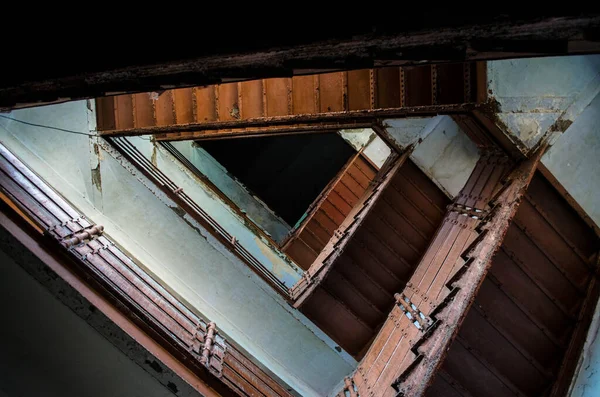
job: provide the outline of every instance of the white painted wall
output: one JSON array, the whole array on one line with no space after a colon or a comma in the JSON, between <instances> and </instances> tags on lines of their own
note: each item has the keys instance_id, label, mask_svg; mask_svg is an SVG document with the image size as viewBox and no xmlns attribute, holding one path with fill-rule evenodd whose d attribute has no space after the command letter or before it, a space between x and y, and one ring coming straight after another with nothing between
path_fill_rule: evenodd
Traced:
<instances>
[{"instance_id":1,"label":"white painted wall","mask_svg":"<svg viewBox=\"0 0 600 397\"><path fill-rule=\"evenodd\" d=\"M370 128L365 129L350 129L340 130L338 133L345 141L357 151L359 151L371 141L377 134Z\"/></svg>"},{"instance_id":2,"label":"white painted wall","mask_svg":"<svg viewBox=\"0 0 600 397\"><path fill-rule=\"evenodd\" d=\"M193 141L175 141L171 144L189 161L213 183L220 190L240 208L246 212L247 216L273 238L275 241L280 242L284 239L291 228L287 223L273 212L268 206L255 196L251 195L244 185L228 173L226 169L201 147L195 146Z\"/></svg>"},{"instance_id":3,"label":"white painted wall","mask_svg":"<svg viewBox=\"0 0 600 397\"><path fill-rule=\"evenodd\" d=\"M302 270L296 265L284 254L279 251L277 247L262 236L258 235L249 229L242 218L201 180L195 176L192 172L161 146L141 137L127 138L141 153L179 187L183 188L184 192L197 204L212 217L244 247L272 273L288 287L292 287L302 276Z\"/></svg>"},{"instance_id":4,"label":"white painted wall","mask_svg":"<svg viewBox=\"0 0 600 397\"><path fill-rule=\"evenodd\" d=\"M553 57L492 61L487 63L488 86L490 97L497 101L501 109L498 117L508 128L507 132L520 141L527 147L533 147L554 122L571 106L586 97L587 91L600 89L600 55Z\"/></svg>"},{"instance_id":5,"label":"white painted wall","mask_svg":"<svg viewBox=\"0 0 600 397\"><path fill-rule=\"evenodd\" d=\"M390 148L379 136L375 136L368 144L363 151L363 155L368 158L371 162L379 168L381 168L392 152Z\"/></svg>"},{"instance_id":6,"label":"white painted wall","mask_svg":"<svg viewBox=\"0 0 600 397\"><path fill-rule=\"evenodd\" d=\"M106 232L136 258L168 288L180 296L193 310L215 322L220 331L235 342L303 396L322 396L327 394L342 377L352 371L356 364L346 353L334 350L335 344L301 314L294 310L261 279L202 228L194 229L172 209L155 186L144 184L139 172L126 170L117 159L104 150L94 148L94 140L84 136L29 126L0 119L0 140L61 194L94 222L105 226ZM95 126L94 115L88 108L85 101L15 111L10 116L25 120L84 132ZM92 169L100 165L101 189L91 182Z\"/></svg>"},{"instance_id":7,"label":"white painted wall","mask_svg":"<svg viewBox=\"0 0 600 397\"><path fill-rule=\"evenodd\" d=\"M600 139L598 133L598 122L600 118L600 55L521 59L488 62L488 87L491 91L491 96L501 107L499 117L507 126L509 136L522 143L524 147L531 148L548 132L548 128L560 117L568 128L553 133L552 146L542 159L543 163L596 223L600 225L600 171Z\"/></svg>"},{"instance_id":8,"label":"white painted wall","mask_svg":"<svg viewBox=\"0 0 600 397\"><path fill-rule=\"evenodd\" d=\"M391 140L400 148L405 148L413 144L417 144L419 140L425 139L438 124L442 120L443 116L437 116L433 117L421 117L413 118L391 119L387 119L383 121L383 126L387 132Z\"/></svg>"},{"instance_id":9,"label":"white painted wall","mask_svg":"<svg viewBox=\"0 0 600 397\"><path fill-rule=\"evenodd\" d=\"M466 136L450 116L437 116L427 125L430 130L423 138L422 142L417 145L410 158L424 172L450 197L455 197L460 192L473 170L480 156L476 145Z\"/></svg>"},{"instance_id":10,"label":"white painted wall","mask_svg":"<svg viewBox=\"0 0 600 397\"><path fill-rule=\"evenodd\" d=\"M373 164L380 168L391 154L391 148L376 134L374 130L368 128L366 129L351 129L341 130L337 133L357 151L359 151L364 148L363 155L369 159Z\"/></svg>"},{"instance_id":11,"label":"white painted wall","mask_svg":"<svg viewBox=\"0 0 600 397\"><path fill-rule=\"evenodd\" d=\"M120 396L175 397L176 395L126 356L82 319L61 303L4 253L0 251L0 309L3 319L0 329L0 395L5 397L34 396L60 397L67 396L82 396L95 397Z\"/></svg>"}]
</instances>

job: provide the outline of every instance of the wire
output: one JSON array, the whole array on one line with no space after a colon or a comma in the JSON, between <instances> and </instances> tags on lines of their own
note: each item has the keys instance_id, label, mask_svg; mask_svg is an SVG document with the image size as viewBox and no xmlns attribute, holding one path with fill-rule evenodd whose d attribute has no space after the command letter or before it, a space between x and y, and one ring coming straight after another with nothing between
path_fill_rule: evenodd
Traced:
<instances>
[{"instance_id":1,"label":"wire","mask_svg":"<svg viewBox=\"0 0 600 397\"><path fill-rule=\"evenodd\" d=\"M98 137L98 135L77 131L65 129L58 127L49 126L40 124L33 123L17 119L2 115L0 117L9 120L21 123L26 125L55 130L69 133L87 136L92 137ZM145 138L141 136L137 138L150 141L150 138Z\"/></svg>"},{"instance_id":2,"label":"wire","mask_svg":"<svg viewBox=\"0 0 600 397\"><path fill-rule=\"evenodd\" d=\"M17 122L27 125L32 126L56 130L69 133L83 135L93 137L97 135L85 133L83 132L65 129L57 127L50 126L39 124L28 122L21 120L2 115L0 115L0 117L6 119Z\"/></svg>"}]
</instances>

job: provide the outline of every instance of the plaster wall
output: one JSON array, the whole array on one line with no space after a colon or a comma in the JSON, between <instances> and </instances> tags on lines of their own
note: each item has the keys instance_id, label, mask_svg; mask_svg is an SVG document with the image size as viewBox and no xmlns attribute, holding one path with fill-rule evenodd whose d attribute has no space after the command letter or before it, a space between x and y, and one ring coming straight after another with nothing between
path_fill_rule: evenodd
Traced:
<instances>
[{"instance_id":1,"label":"plaster wall","mask_svg":"<svg viewBox=\"0 0 600 397\"><path fill-rule=\"evenodd\" d=\"M280 252L275 245L260 235L254 232L247 226L242 218L201 180L195 176L192 172L161 146L141 137L127 138L140 152L178 186L182 188L188 196L212 217L225 229L238 240L240 244L244 247L272 273L288 287L292 287L302 276L302 271L285 255Z\"/></svg>"},{"instance_id":2,"label":"plaster wall","mask_svg":"<svg viewBox=\"0 0 600 397\"><path fill-rule=\"evenodd\" d=\"M104 149L95 138L26 125L3 118L0 122L0 140L54 188L95 223L105 226L106 233L111 236L168 288L183 299L194 310L217 324L219 330L300 394L304 396L322 396L327 394L342 377L352 371L356 364L344 351L336 352L334 343L300 313L289 306L276 292L202 228L198 226L191 227L190 217L182 216L173 203L134 169L126 169L119 155ZM92 104L81 101L16 111L8 116L30 122L64 128L85 133L96 127Z\"/></svg>"},{"instance_id":3,"label":"plaster wall","mask_svg":"<svg viewBox=\"0 0 600 397\"><path fill-rule=\"evenodd\" d=\"M559 136L555 143L542 158L542 162L573 197L598 226L600 223L600 137L598 125L600 118L600 95L598 95L565 132Z\"/></svg>"},{"instance_id":4,"label":"plaster wall","mask_svg":"<svg viewBox=\"0 0 600 397\"><path fill-rule=\"evenodd\" d=\"M600 55L521 59L488 62L488 86L492 100L497 101L500 108L499 119L504 123L505 133L512 139L526 148L534 147L545 134L552 134L550 141L552 145L542 159L543 163L596 223L600 225L600 174L598 170L600 166L598 124L600 117Z\"/></svg>"},{"instance_id":5,"label":"plaster wall","mask_svg":"<svg viewBox=\"0 0 600 397\"><path fill-rule=\"evenodd\" d=\"M590 101L600 90L600 55L534 58L493 61L487 62L488 87L490 98L499 106L498 118L507 133L517 142L523 144L525 148L532 148L559 118L571 107L582 108L580 101ZM568 115L567 119L572 122L577 115Z\"/></svg>"},{"instance_id":6,"label":"plaster wall","mask_svg":"<svg viewBox=\"0 0 600 397\"><path fill-rule=\"evenodd\" d=\"M451 198L456 197L466 182L474 168L479 158L479 153L475 144L466 136L450 116L438 116L428 124L431 129L422 139L422 143L418 143L410 158Z\"/></svg>"},{"instance_id":7,"label":"plaster wall","mask_svg":"<svg viewBox=\"0 0 600 397\"><path fill-rule=\"evenodd\" d=\"M197 146L191 141L175 141L171 144L189 161L213 183L220 190L240 208L246 212L248 216L277 242L281 242L291 229L288 224L271 210L261 201L250 193L243 184L230 175L225 168L203 149Z\"/></svg>"}]
</instances>

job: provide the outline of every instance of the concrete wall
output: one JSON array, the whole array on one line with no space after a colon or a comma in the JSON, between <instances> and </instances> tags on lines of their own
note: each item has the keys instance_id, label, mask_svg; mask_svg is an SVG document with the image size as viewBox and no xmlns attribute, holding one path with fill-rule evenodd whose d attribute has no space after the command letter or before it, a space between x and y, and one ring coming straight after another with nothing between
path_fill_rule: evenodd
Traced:
<instances>
[{"instance_id":1,"label":"concrete wall","mask_svg":"<svg viewBox=\"0 0 600 397\"><path fill-rule=\"evenodd\" d=\"M226 230L237 239L239 243L243 246L272 273L288 287L292 287L302 276L302 270L295 265L287 256L279 251L278 247L262 236L248 228L243 218L241 217L200 179L195 176L192 172L160 145L154 143L143 137L133 137L128 139L140 152L178 186L183 188L184 192Z\"/></svg>"},{"instance_id":2,"label":"concrete wall","mask_svg":"<svg viewBox=\"0 0 600 397\"><path fill-rule=\"evenodd\" d=\"M383 121L383 126L391 139L399 148L405 148L413 144L417 144L420 139L424 139L433 131L443 118L443 116L437 116L435 117L421 117L413 118L391 119L387 119Z\"/></svg>"},{"instance_id":3,"label":"concrete wall","mask_svg":"<svg viewBox=\"0 0 600 397\"><path fill-rule=\"evenodd\" d=\"M418 118L388 119L384 120L383 125L390 139L400 148L407 148L411 145L416 146L410 158L424 172L451 198L455 197L460 191L474 168L479 156L477 147L462 131L450 116L434 116L436 117ZM366 145L364 152L372 161L381 166L390 153L390 148L379 136L373 137L371 129L362 130L343 130L339 134L358 150Z\"/></svg>"},{"instance_id":4,"label":"concrete wall","mask_svg":"<svg viewBox=\"0 0 600 397\"><path fill-rule=\"evenodd\" d=\"M596 95L592 92L600 90L600 54L590 56L578 56L539 58L492 61L487 63L488 73L488 87L491 99L496 100L500 108L498 116L509 134L526 147L533 147L554 122L571 106L577 107L579 101Z\"/></svg>"},{"instance_id":5,"label":"concrete wall","mask_svg":"<svg viewBox=\"0 0 600 397\"><path fill-rule=\"evenodd\" d=\"M542 162L581 206L596 224L600 225L600 136L598 126L600 119L600 95L598 95L565 132L559 136L555 143L542 158Z\"/></svg>"},{"instance_id":6,"label":"concrete wall","mask_svg":"<svg viewBox=\"0 0 600 397\"><path fill-rule=\"evenodd\" d=\"M88 324L60 302L4 253L0 251L0 309L3 319L0 329L0 396L12 397L27 396L46 396L50 397L77 396L101 397L120 396L174 397L180 395L161 384L147 372L132 361Z\"/></svg>"},{"instance_id":7,"label":"concrete wall","mask_svg":"<svg viewBox=\"0 0 600 397\"><path fill-rule=\"evenodd\" d=\"M245 186L227 172L227 170L202 148L197 146L191 141L176 141L171 144L219 189L241 209L245 211L248 217L258 225L276 241L281 242L285 237L291 228L285 221L278 216L264 203L256 197L249 193Z\"/></svg>"},{"instance_id":8,"label":"concrete wall","mask_svg":"<svg viewBox=\"0 0 600 397\"><path fill-rule=\"evenodd\" d=\"M363 151L363 155L369 159L374 164L378 167L381 168L391 153L391 149L379 136L375 136L367 145Z\"/></svg>"},{"instance_id":9,"label":"concrete wall","mask_svg":"<svg viewBox=\"0 0 600 397\"><path fill-rule=\"evenodd\" d=\"M475 144L466 136L450 116L437 116L433 121L434 125L431 130L416 147L411 155L411 159L450 197L455 197L460 192L473 170L479 158L479 153ZM431 122L428 126L432 126Z\"/></svg>"},{"instance_id":10,"label":"concrete wall","mask_svg":"<svg viewBox=\"0 0 600 397\"><path fill-rule=\"evenodd\" d=\"M345 141L357 151L361 150L365 146L375 138L376 134L371 128L367 128L365 129L354 129L340 130L338 133Z\"/></svg>"},{"instance_id":11,"label":"concrete wall","mask_svg":"<svg viewBox=\"0 0 600 397\"><path fill-rule=\"evenodd\" d=\"M368 129L358 129L340 130L338 133L341 137L357 151L359 151L364 148L363 155L369 159L375 165L380 168L387 159L391 153L391 148L370 128Z\"/></svg>"},{"instance_id":12,"label":"concrete wall","mask_svg":"<svg viewBox=\"0 0 600 397\"><path fill-rule=\"evenodd\" d=\"M531 148L547 133L549 128L560 118L561 122L554 126L551 141L553 145L542 159L543 163L596 223L600 225L600 174L598 170L600 166L600 139L597 126L600 119L600 55L579 56L492 61L488 63L488 85L493 99L497 101L501 109L498 117L506 126L506 133L525 148Z\"/></svg>"},{"instance_id":13,"label":"concrete wall","mask_svg":"<svg viewBox=\"0 0 600 397\"><path fill-rule=\"evenodd\" d=\"M302 315L293 309L263 281L208 233L179 212L173 203L134 169L124 167L125 162L120 156L95 145L95 138L25 125L1 119L0 124L0 140L39 174L45 180L94 222L105 226L106 233L118 242L171 290L180 296L193 310L215 322L222 332L303 396L322 396L327 394L341 377L351 372L356 364L345 352L336 352L334 343ZM84 101L16 111L9 116L29 121L84 132L94 125L95 115Z\"/></svg>"}]
</instances>

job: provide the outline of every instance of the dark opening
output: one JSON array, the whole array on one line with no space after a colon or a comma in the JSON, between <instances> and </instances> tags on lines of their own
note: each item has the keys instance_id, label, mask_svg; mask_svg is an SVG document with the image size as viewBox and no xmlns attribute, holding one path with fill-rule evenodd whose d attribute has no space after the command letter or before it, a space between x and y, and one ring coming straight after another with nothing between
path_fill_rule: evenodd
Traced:
<instances>
[{"instance_id":1,"label":"dark opening","mask_svg":"<svg viewBox=\"0 0 600 397\"><path fill-rule=\"evenodd\" d=\"M254 194L264 202L278 215L293 227L303 215L309 206L355 152L337 133L328 134L309 134L254 138L207 141L199 144L203 148Z\"/></svg>"}]
</instances>

